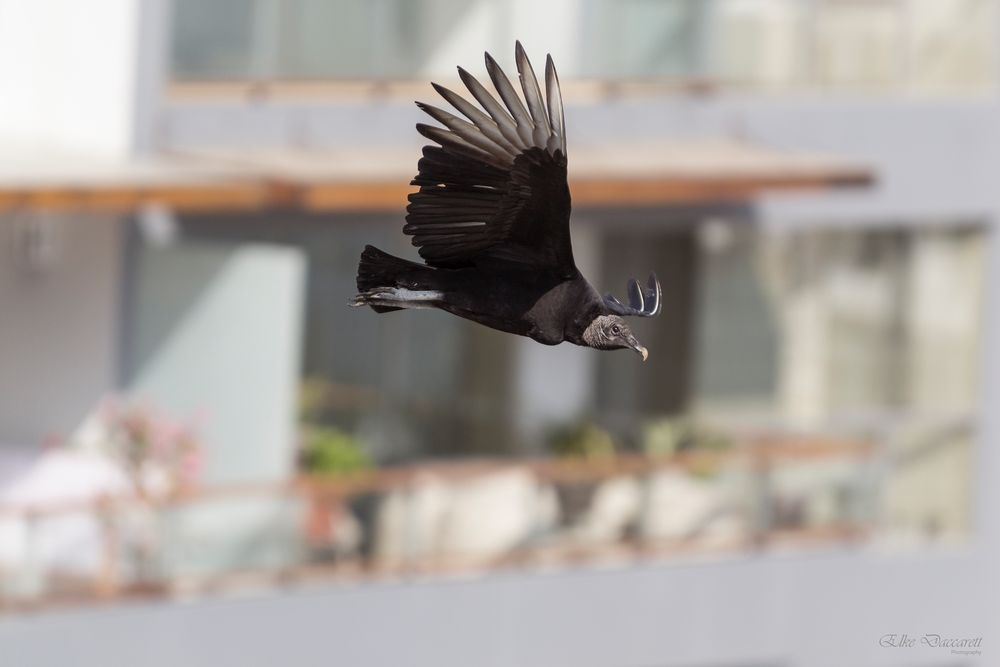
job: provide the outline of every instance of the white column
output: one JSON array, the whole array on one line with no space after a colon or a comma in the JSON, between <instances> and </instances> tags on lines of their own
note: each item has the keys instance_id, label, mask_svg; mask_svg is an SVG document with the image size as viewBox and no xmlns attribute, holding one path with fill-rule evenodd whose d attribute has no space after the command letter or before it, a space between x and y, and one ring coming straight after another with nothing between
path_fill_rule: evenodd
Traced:
<instances>
[{"instance_id":1,"label":"white column","mask_svg":"<svg viewBox=\"0 0 1000 667\"><path fill-rule=\"evenodd\" d=\"M597 366L597 355L594 351L568 343L563 343L554 347L543 345L529 339L519 339L514 350L514 380L513 417L516 429L523 442L538 442L548 426L572 421L580 417L593 403L593 379ZM572 223L573 246L576 263L581 272L595 285L600 285L600 254L602 234L599 226L575 219Z\"/></svg>"},{"instance_id":2,"label":"white column","mask_svg":"<svg viewBox=\"0 0 1000 667\"><path fill-rule=\"evenodd\" d=\"M140 45L141 17L148 8L138 0L101 0L97 2L81 2L77 0L0 0L0 107L0 144L34 153L40 151L81 153L104 157L122 157L131 154L135 144L137 77Z\"/></svg>"}]
</instances>

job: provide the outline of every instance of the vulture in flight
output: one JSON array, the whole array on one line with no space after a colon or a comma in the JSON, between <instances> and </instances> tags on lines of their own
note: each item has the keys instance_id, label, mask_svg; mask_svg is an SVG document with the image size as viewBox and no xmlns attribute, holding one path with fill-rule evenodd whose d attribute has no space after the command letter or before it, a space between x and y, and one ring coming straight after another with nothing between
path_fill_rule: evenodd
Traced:
<instances>
[{"instance_id":1,"label":"vulture in flight","mask_svg":"<svg viewBox=\"0 0 1000 667\"><path fill-rule=\"evenodd\" d=\"M646 359L649 354L632 333L624 316L655 316L661 308L661 288L654 274L645 285L629 280L627 305L612 295L602 297L581 274L574 262L570 234L571 199L567 180L567 154L564 114L558 78L550 55L545 64L545 94L519 41L514 52L523 100L491 55L485 54L486 67L500 100L461 67L458 74L481 108L439 84L431 85L463 118L436 107L418 102L418 106L443 127L417 123L416 130L434 144L425 146L412 184L420 189L409 196L404 234L410 235L424 263L408 261L367 245L361 255L357 278L358 293L349 304L369 307L380 313L410 308L436 308L504 332L526 336L550 346L564 341L601 350L632 349Z\"/></svg>"}]
</instances>

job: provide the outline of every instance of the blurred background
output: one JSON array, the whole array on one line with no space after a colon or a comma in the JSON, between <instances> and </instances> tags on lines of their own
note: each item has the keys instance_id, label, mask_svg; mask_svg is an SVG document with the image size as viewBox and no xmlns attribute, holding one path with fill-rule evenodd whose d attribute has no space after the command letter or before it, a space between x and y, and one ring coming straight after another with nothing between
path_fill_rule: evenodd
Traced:
<instances>
[{"instance_id":1,"label":"blurred background","mask_svg":"<svg viewBox=\"0 0 1000 667\"><path fill-rule=\"evenodd\" d=\"M0 0L0 641L13 664L582 665L637 667L945 666L998 664L1000 616L999 356L994 343L1000 311L995 225L1000 221L1000 2L994 0L283 0ZM421 145L414 98L437 104L430 79L461 91L455 64L484 77L484 49L512 73L514 39L522 40L537 69L551 52L565 96L576 263L599 290L623 295L627 278L656 271L665 289L663 315L634 325L652 357L538 345L429 310L386 315L346 308L365 243L416 259L400 225Z\"/></svg>"}]
</instances>

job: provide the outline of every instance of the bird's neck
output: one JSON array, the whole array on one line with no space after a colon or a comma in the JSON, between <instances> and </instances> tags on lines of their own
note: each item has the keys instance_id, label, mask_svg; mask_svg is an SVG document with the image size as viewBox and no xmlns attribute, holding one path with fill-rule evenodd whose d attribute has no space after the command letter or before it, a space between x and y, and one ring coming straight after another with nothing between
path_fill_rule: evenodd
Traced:
<instances>
[{"instance_id":1,"label":"bird's neck","mask_svg":"<svg viewBox=\"0 0 1000 667\"><path fill-rule=\"evenodd\" d=\"M575 314L573 318L568 322L564 332L564 336L565 340L581 346L591 346L585 335L588 328L601 314L608 314L595 303L593 306Z\"/></svg>"}]
</instances>

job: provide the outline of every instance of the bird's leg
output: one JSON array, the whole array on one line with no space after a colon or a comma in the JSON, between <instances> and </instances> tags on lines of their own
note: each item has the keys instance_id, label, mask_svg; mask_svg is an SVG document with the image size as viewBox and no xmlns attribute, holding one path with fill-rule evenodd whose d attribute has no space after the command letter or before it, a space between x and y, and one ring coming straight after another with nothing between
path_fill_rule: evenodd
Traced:
<instances>
[{"instance_id":1,"label":"bird's leg","mask_svg":"<svg viewBox=\"0 0 1000 667\"><path fill-rule=\"evenodd\" d=\"M432 290L413 290L396 287L381 287L360 292L348 304L353 307L370 306L376 306L400 308L428 308L435 307L443 295L440 291Z\"/></svg>"}]
</instances>

